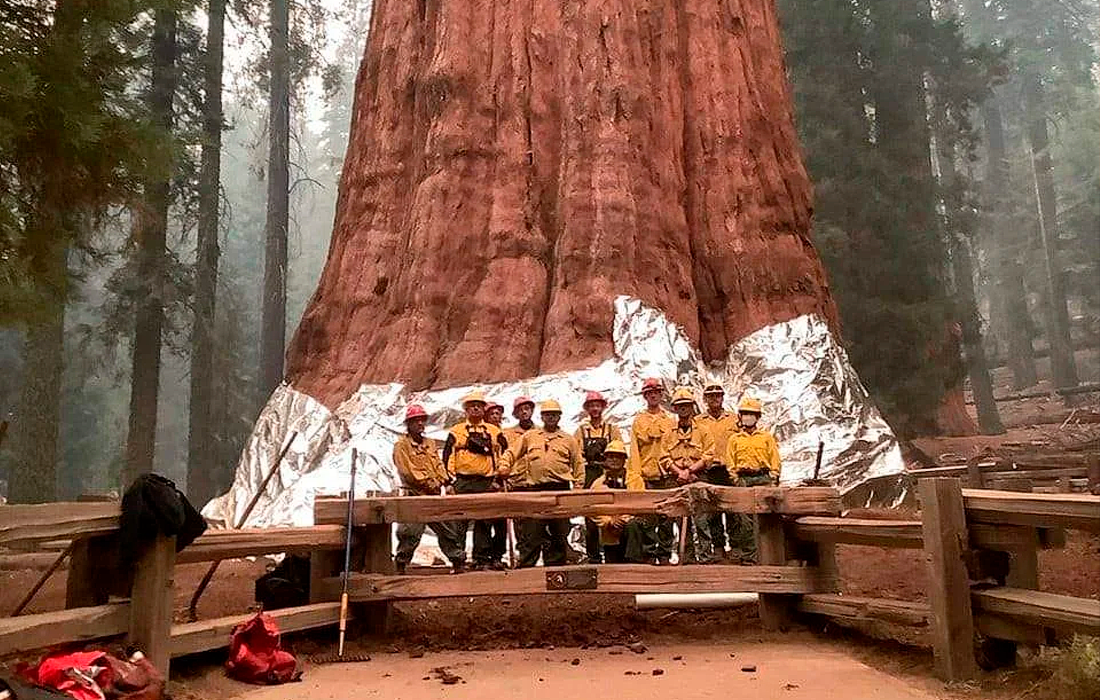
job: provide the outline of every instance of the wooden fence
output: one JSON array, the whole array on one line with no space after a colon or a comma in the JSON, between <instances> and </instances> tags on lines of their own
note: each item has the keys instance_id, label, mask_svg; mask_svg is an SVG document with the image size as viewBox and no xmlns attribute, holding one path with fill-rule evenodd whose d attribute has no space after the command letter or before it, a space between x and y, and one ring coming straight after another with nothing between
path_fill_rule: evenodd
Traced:
<instances>
[{"instance_id":1,"label":"wooden fence","mask_svg":"<svg viewBox=\"0 0 1100 700\"><path fill-rule=\"evenodd\" d=\"M784 629L800 614L925 626L931 631L938 672L946 679L967 678L975 672L974 631L1006 643L1044 641L1048 630L1100 634L1100 602L1038 592L1037 549L1060 541L1053 533L1065 527L1100 533L1100 497L1072 494L1035 494L961 489L958 479L920 479L921 521L887 521L840 518L840 495L832 488L736 488L695 485L669 491L590 491L478 494L438 497L380 497L355 500L353 524L353 571L348 584L356 618L370 630L384 629L393 600L459 596L564 593L568 592L623 593L758 591L762 622L769 629ZM331 625L337 621L347 501L320 498L315 505L315 527L209 532L176 556L172 540L162 538L138 563L129 599L110 602L111 558L118 525L117 504L90 503L0 507L0 546L59 540L73 541L65 610L0 620L0 656L67 643L125 635L164 670L172 657L225 646L231 628L248 615L173 625L172 579L175 564L284 552L311 553L311 605L272 612L285 632ZM519 517L548 518L618 514L685 516L701 508L754 514L758 528L759 567L705 566L588 565L472 573L456 576L394 575L391 553L392 523ZM929 572L928 604L841 595L835 553L838 543L923 549Z\"/></svg>"},{"instance_id":2,"label":"wooden fence","mask_svg":"<svg viewBox=\"0 0 1100 700\"><path fill-rule=\"evenodd\" d=\"M965 465L934 467L915 470L906 473L909 478L917 480L928 478L955 477L961 479L964 485L970 488L1055 493L1090 492L1094 494L1100 493L1100 454L1061 455L1056 458L1043 459L1036 457L1025 458L1019 461L993 456L972 456Z\"/></svg>"},{"instance_id":3,"label":"wooden fence","mask_svg":"<svg viewBox=\"0 0 1100 700\"><path fill-rule=\"evenodd\" d=\"M0 618L0 657L71 643L122 637L142 649L150 661L167 672L170 658L226 646L231 629L251 616L246 614L182 624L174 623L173 577L175 565L287 552L322 552L343 550L345 529L341 524L296 528L225 530L209 531L176 555L174 538L161 538L136 562L131 590L116 590L121 579L117 565L119 509L118 503L77 503L0 506L0 547L21 547L57 541L72 541L66 588L66 610ZM271 612L283 631L295 631L335 624L338 619L339 603L326 602Z\"/></svg>"}]
</instances>

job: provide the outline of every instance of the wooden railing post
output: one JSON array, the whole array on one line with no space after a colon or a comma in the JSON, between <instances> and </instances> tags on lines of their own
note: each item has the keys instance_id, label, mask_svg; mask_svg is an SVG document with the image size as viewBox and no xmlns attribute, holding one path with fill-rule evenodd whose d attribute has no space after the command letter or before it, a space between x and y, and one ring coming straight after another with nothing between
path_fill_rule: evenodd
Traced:
<instances>
[{"instance_id":1,"label":"wooden railing post","mask_svg":"<svg viewBox=\"0 0 1100 700\"><path fill-rule=\"evenodd\" d=\"M981 456L976 455L969 458L966 464L968 480L968 486L971 488L985 488L984 477L981 470Z\"/></svg>"},{"instance_id":2,"label":"wooden railing post","mask_svg":"<svg viewBox=\"0 0 1100 700\"><path fill-rule=\"evenodd\" d=\"M128 643L142 652L148 660L168 678L174 605L173 582L175 563L175 538L158 535L154 542L143 551L135 564L131 598Z\"/></svg>"},{"instance_id":3,"label":"wooden railing post","mask_svg":"<svg viewBox=\"0 0 1100 700\"><path fill-rule=\"evenodd\" d=\"M1094 455L1088 456L1087 469L1087 488L1089 493L1096 495L1100 495L1100 455Z\"/></svg>"},{"instance_id":4,"label":"wooden railing post","mask_svg":"<svg viewBox=\"0 0 1100 700\"><path fill-rule=\"evenodd\" d=\"M118 569L118 538L113 534L79 538L74 541L69 563L68 575L66 582L66 609L102 605L108 602L110 595L114 594L124 597L129 593L126 584Z\"/></svg>"},{"instance_id":5,"label":"wooden railing post","mask_svg":"<svg viewBox=\"0 0 1100 700\"><path fill-rule=\"evenodd\" d=\"M359 558L362 563L361 567L364 572L379 574L393 574L395 569L392 557L391 524L376 525L356 527L356 540L361 543L361 554ZM364 603L356 609L355 619L361 620L365 632L369 634L384 635L388 629L392 606L389 601Z\"/></svg>"},{"instance_id":6,"label":"wooden railing post","mask_svg":"<svg viewBox=\"0 0 1100 700\"><path fill-rule=\"evenodd\" d=\"M785 565L787 561L787 546L784 521L781 515L773 513L764 513L755 515L758 559L760 565ZM784 630L790 626L792 609L795 603L794 596L781 594L770 594L760 593L759 598L759 614L764 628L768 630Z\"/></svg>"},{"instance_id":7,"label":"wooden railing post","mask_svg":"<svg viewBox=\"0 0 1100 700\"><path fill-rule=\"evenodd\" d=\"M922 529L928 574L928 594L932 615L932 634L936 673L944 680L963 680L973 677L977 670L974 652L974 625L971 606L968 573L964 557L969 548L967 527L960 483L957 479L934 478L918 481L922 517Z\"/></svg>"}]
</instances>

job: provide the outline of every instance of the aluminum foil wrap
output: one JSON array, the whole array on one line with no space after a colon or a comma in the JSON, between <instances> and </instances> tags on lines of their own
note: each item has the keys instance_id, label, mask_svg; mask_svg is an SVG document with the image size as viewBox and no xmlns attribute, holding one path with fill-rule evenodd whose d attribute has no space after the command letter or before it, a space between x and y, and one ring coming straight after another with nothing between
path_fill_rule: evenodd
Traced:
<instances>
[{"instance_id":1,"label":"aluminum foil wrap","mask_svg":"<svg viewBox=\"0 0 1100 700\"><path fill-rule=\"evenodd\" d=\"M783 464L781 478L783 484L796 484L813 475L819 440L825 443L820 477L839 487L851 505L892 505L904 497L902 456L893 432L876 409L825 322L816 316L804 316L758 330L731 347L726 362L707 366L682 330L661 312L625 295L614 301L614 356L594 367L507 383L464 386L426 392L408 392L401 384L365 385L334 411L285 384L269 400L242 455L231 491L207 504L202 513L215 525L234 526L292 432L298 432L282 464L245 526L310 525L315 496L347 493L352 448L357 455L356 494L395 491L399 484L391 457L393 445L403 432L403 416L407 403L421 403L430 415L427 434L442 441L447 427L461 420L461 397L476 388L507 407L520 395L559 400L563 408L562 428L572 432L583 418L583 396L587 390L601 391L608 400L607 417L628 432L634 415L645 407L638 388L645 377L661 377L670 391L676 384L694 388L700 401L704 385L713 381L724 385L731 409L745 391L765 402L762 423L777 435Z\"/></svg>"}]
</instances>

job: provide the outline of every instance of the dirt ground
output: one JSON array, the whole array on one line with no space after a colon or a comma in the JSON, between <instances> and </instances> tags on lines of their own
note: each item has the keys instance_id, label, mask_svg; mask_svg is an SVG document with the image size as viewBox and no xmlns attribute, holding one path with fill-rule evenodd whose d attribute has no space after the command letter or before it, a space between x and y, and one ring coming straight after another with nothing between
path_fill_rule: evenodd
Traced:
<instances>
[{"instance_id":1,"label":"dirt ground","mask_svg":"<svg viewBox=\"0 0 1100 700\"><path fill-rule=\"evenodd\" d=\"M175 697L183 700L219 698L247 700L357 698L389 698L408 700L445 697L451 700L521 697L531 700L604 696L613 684L617 696L641 700L695 699L748 696L762 700L818 700L842 695L849 700L879 699L922 700L937 697L930 688L921 687L867 666L841 648L804 636L783 642L738 641L718 644L652 644L640 655L620 647L608 649L552 649L430 653L414 658L406 654L381 654L366 663L309 667L301 684L287 687L258 689L244 687L222 678L199 678Z\"/></svg>"}]
</instances>

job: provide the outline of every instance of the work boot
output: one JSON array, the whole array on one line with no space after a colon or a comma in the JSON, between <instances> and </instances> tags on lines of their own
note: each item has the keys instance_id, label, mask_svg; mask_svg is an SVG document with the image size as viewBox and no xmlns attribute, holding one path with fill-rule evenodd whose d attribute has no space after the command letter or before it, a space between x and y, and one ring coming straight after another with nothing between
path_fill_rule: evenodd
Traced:
<instances>
[{"instance_id":1,"label":"work boot","mask_svg":"<svg viewBox=\"0 0 1100 700\"><path fill-rule=\"evenodd\" d=\"M457 562L453 564L451 572L453 574L461 574L466 572L466 567L465 562Z\"/></svg>"},{"instance_id":2,"label":"work boot","mask_svg":"<svg viewBox=\"0 0 1100 700\"><path fill-rule=\"evenodd\" d=\"M499 561L494 561L489 564L488 568L494 571L502 571L506 570L506 566L503 562L498 560Z\"/></svg>"},{"instance_id":3,"label":"work boot","mask_svg":"<svg viewBox=\"0 0 1100 700\"><path fill-rule=\"evenodd\" d=\"M406 574L407 564L404 562L395 562L396 575L402 575L402 576Z\"/></svg>"}]
</instances>

